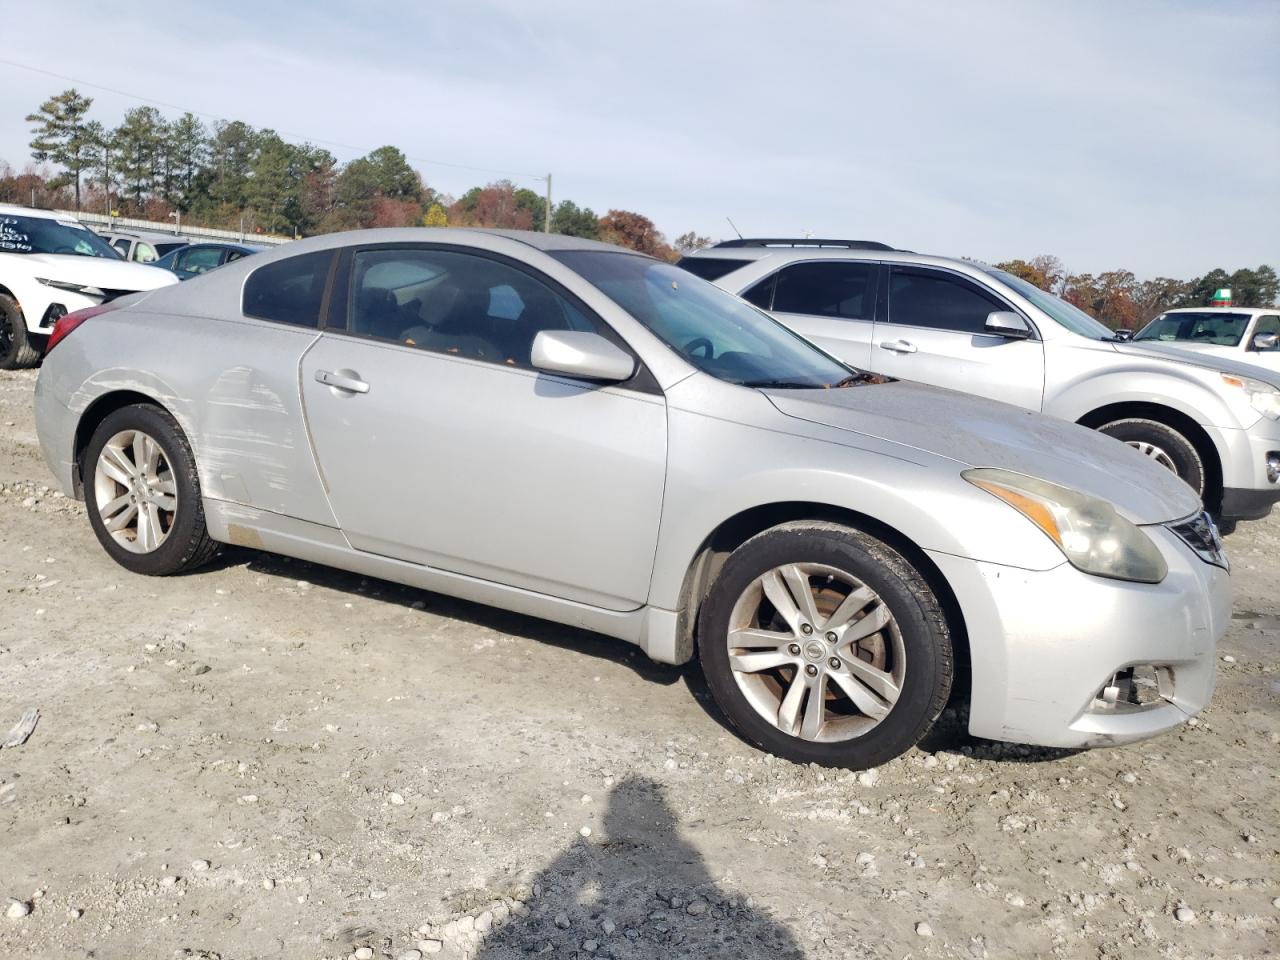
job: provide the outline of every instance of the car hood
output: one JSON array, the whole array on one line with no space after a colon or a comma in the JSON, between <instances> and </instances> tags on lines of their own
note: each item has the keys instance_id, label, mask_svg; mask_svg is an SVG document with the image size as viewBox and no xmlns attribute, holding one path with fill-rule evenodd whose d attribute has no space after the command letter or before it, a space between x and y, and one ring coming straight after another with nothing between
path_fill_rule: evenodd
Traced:
<instances>
[{"instance_id":1,"label":"car hood","mask_svg":"<svg viewBox=\"0 0 1280 960\"><path fill-rule=\"evenodd\" d=\"M1152 357L1239 376L1260 379L1279 387L1275 373L1251 364L1184 345L1175 346L1170 344L1144 341L1140 342L1127 341L1113 344L1117 352L1139 356Z\"/></svg>"},{"instance_id":2,"label":"car hood","mask_svg":"<svg viewBox=\"0 0 1280 960\"><path fill-rule=\"evenodd\" d=\"M110 290L143 291L177 283L176 278L169 272L139 263L86 256L35 253L24 255L23 259L33 274L38 277L75 283Z\"/></svg>"},{"instance_id":3,"label":"car hood","mask_svg":"<svg viewBox=\"0 0 1280 960\"><path fill-rule=\"evenodd\" d=\"M767 397L781 413L795 418L899 444L953 460L961 467L996 467L1035 477L1111 502L1127 518L1142 525L1184 518L1200 509L1199 497L1182 480L1150 459L1093 430L1008 405L939 388L901 381L828 390L764 390Z\"/></svg>"}]
</instances>

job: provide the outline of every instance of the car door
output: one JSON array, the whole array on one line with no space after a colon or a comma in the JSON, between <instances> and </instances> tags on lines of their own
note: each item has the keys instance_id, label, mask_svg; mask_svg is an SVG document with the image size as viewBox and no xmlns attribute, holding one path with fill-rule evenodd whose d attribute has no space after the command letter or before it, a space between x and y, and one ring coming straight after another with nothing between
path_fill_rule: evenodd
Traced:
<instances>
[{"instance_id":1,"label":"car door","mask_svg":"<svg viewBox=\"0 0 1280 960\"><path fill-rule=\"evenodd\" d=\"M1043 400L1045 371L1043 345L1036 335L1028 339L1012 339L984 332L987 314L1014 308L984 286L956 272L930 267L890 265L886 321L876 322L870 369L888 376L935 385L998 400L1039 411Z\"/></svg>"},{"instance_id":2,"label":"car door","mask_svg":"<svg viewBox=\"0 0 1280 960\"><path fill-rule=\"evenodd\" d=\"M301 385L315 452L340 526L354 548L614 610L635 609L647 599L661 508L666 458L666 402L647 371L620 385L601 385L538 372L529 365L532 340L540 329L592 329L624 346L617 336L567 291L521 264L469 249L435 245L400 245L356 249L343 269L347 290L334 293L334 303L345 325L325 331L302 360Z\"/></svg>"},{"instance_id":3,"label":"car door","mask_svg":"<svg viewBox=\"0 0 1280 960\"><path fill-rule=\"evenodd\" d=\"M843 361L861 369L869 369L879 267L875 261L837 260L832 259L792 263L754 285L742 294L746 300L770 312L785 324Z\"/></svg>"}]
</instances>

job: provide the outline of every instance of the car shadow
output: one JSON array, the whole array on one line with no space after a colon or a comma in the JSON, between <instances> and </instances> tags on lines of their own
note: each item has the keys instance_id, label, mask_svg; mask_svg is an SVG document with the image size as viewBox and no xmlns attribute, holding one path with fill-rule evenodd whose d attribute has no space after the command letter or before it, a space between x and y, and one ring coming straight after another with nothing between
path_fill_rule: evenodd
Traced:
<instances>
[{"instance_id":1,"label":"car shadow","mask_svg":"<svg viewBox=\"0 0 1280 960\"><path fill-rule=\"evenodd\" d=\"M625 960L660 957L733 958L765 956L786 960L804 955L790 931L756 908L749 897L719 888L697 849L681 835L680 824L659 783L640 776L618 782L611 790L600 836L577 838L531 879L532 896L521 913L510 913L502 923L475 937L476 960L512 960L535 953L556 956L596 956Z\"/></svg>"},{"instance_id":2,"label":"car shadow","mask_svg":"<svg viewBox=\"0 0 1280 960\"><path fill-rule=\"evenodd\" d=\"M204 571L243 566L254 573L296 581L305 580L314 586L415 610L424 609L445 617L627 667L643 680L667 687L681 681L707 716L728 733L740 739L740 735L714 701L697 658L678 666L653 661L633 644L584 629L564 625L474 602L306 561L244 547L226 546L210 564L200 568ZM960 674L947 709L917 746L927 753L959 753L971 758L996 762L1029 763L1054 762L1086 751L1078 749L1048 748L986 740L972 736L967 730L967 710L963 692L967 687L967 677Z\"/></svg>"},{"instance_id":3,"label":"car shadow","mask_svg":"<svg viewBox=\"0 0 1280 960\"><path fill-rule=\"evenodd\" d=\"M311 562L243 547L227 546L204 570L243 566L253 573L297 581L303 579L314 586L415 610L423 609L440 616L625 666L648 682L669 686L680 681L685 668L653 661L634 645L587 630L565 625L430 591Z\"/></svg>"}]
</instances>

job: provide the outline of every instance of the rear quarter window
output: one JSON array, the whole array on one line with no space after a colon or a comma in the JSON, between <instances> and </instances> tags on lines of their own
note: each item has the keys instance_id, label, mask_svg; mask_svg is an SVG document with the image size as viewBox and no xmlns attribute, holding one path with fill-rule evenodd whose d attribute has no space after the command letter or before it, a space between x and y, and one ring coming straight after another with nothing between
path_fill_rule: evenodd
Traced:
<instances>
[{"instance_id":1,"label":"rear quarter window","mask_svg":"<svg viewBox=\"0 0 1280 960\"><path fill-rule=\"evenodd\" d=\"M243 312L246 316L298 326L315 328L319 326L320 309L334 251L325 250L291 257L262 266L249 275L245 284L243 298Z\"/></svg>"}]
</instances>

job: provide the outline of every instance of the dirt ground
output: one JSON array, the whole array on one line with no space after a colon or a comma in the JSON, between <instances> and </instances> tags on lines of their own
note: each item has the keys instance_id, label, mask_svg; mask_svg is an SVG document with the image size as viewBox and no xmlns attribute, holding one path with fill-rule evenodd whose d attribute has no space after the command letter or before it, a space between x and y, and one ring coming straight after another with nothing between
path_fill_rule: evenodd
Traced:
<instances>
[{"instance_id":1,"label":"dirt ground","mask_svg":"<svg viewBox=\"0 0 1280 960\"><path fill-rule=\"evenodd\" d=\"M95 542L81 506L56 494L37 447L29 402L35 373L0 374L0 737L31 706L42 714L28 743L0 751L0 911L0 956L20 958L484 957L629 958L1264 957L1280 952L1280 517L1245 525L1227 543L1235 566L1236 618L1222 647L1215 701L1196 725L1136 746L1067 755L972 741L952 732L875 772L856 774L790 765L750 749L720 723L695 670L663 667L605 638L299 562L234 549L199 574L164 580L135 577L113 564Z\"/></svg>"}]
</instances>

